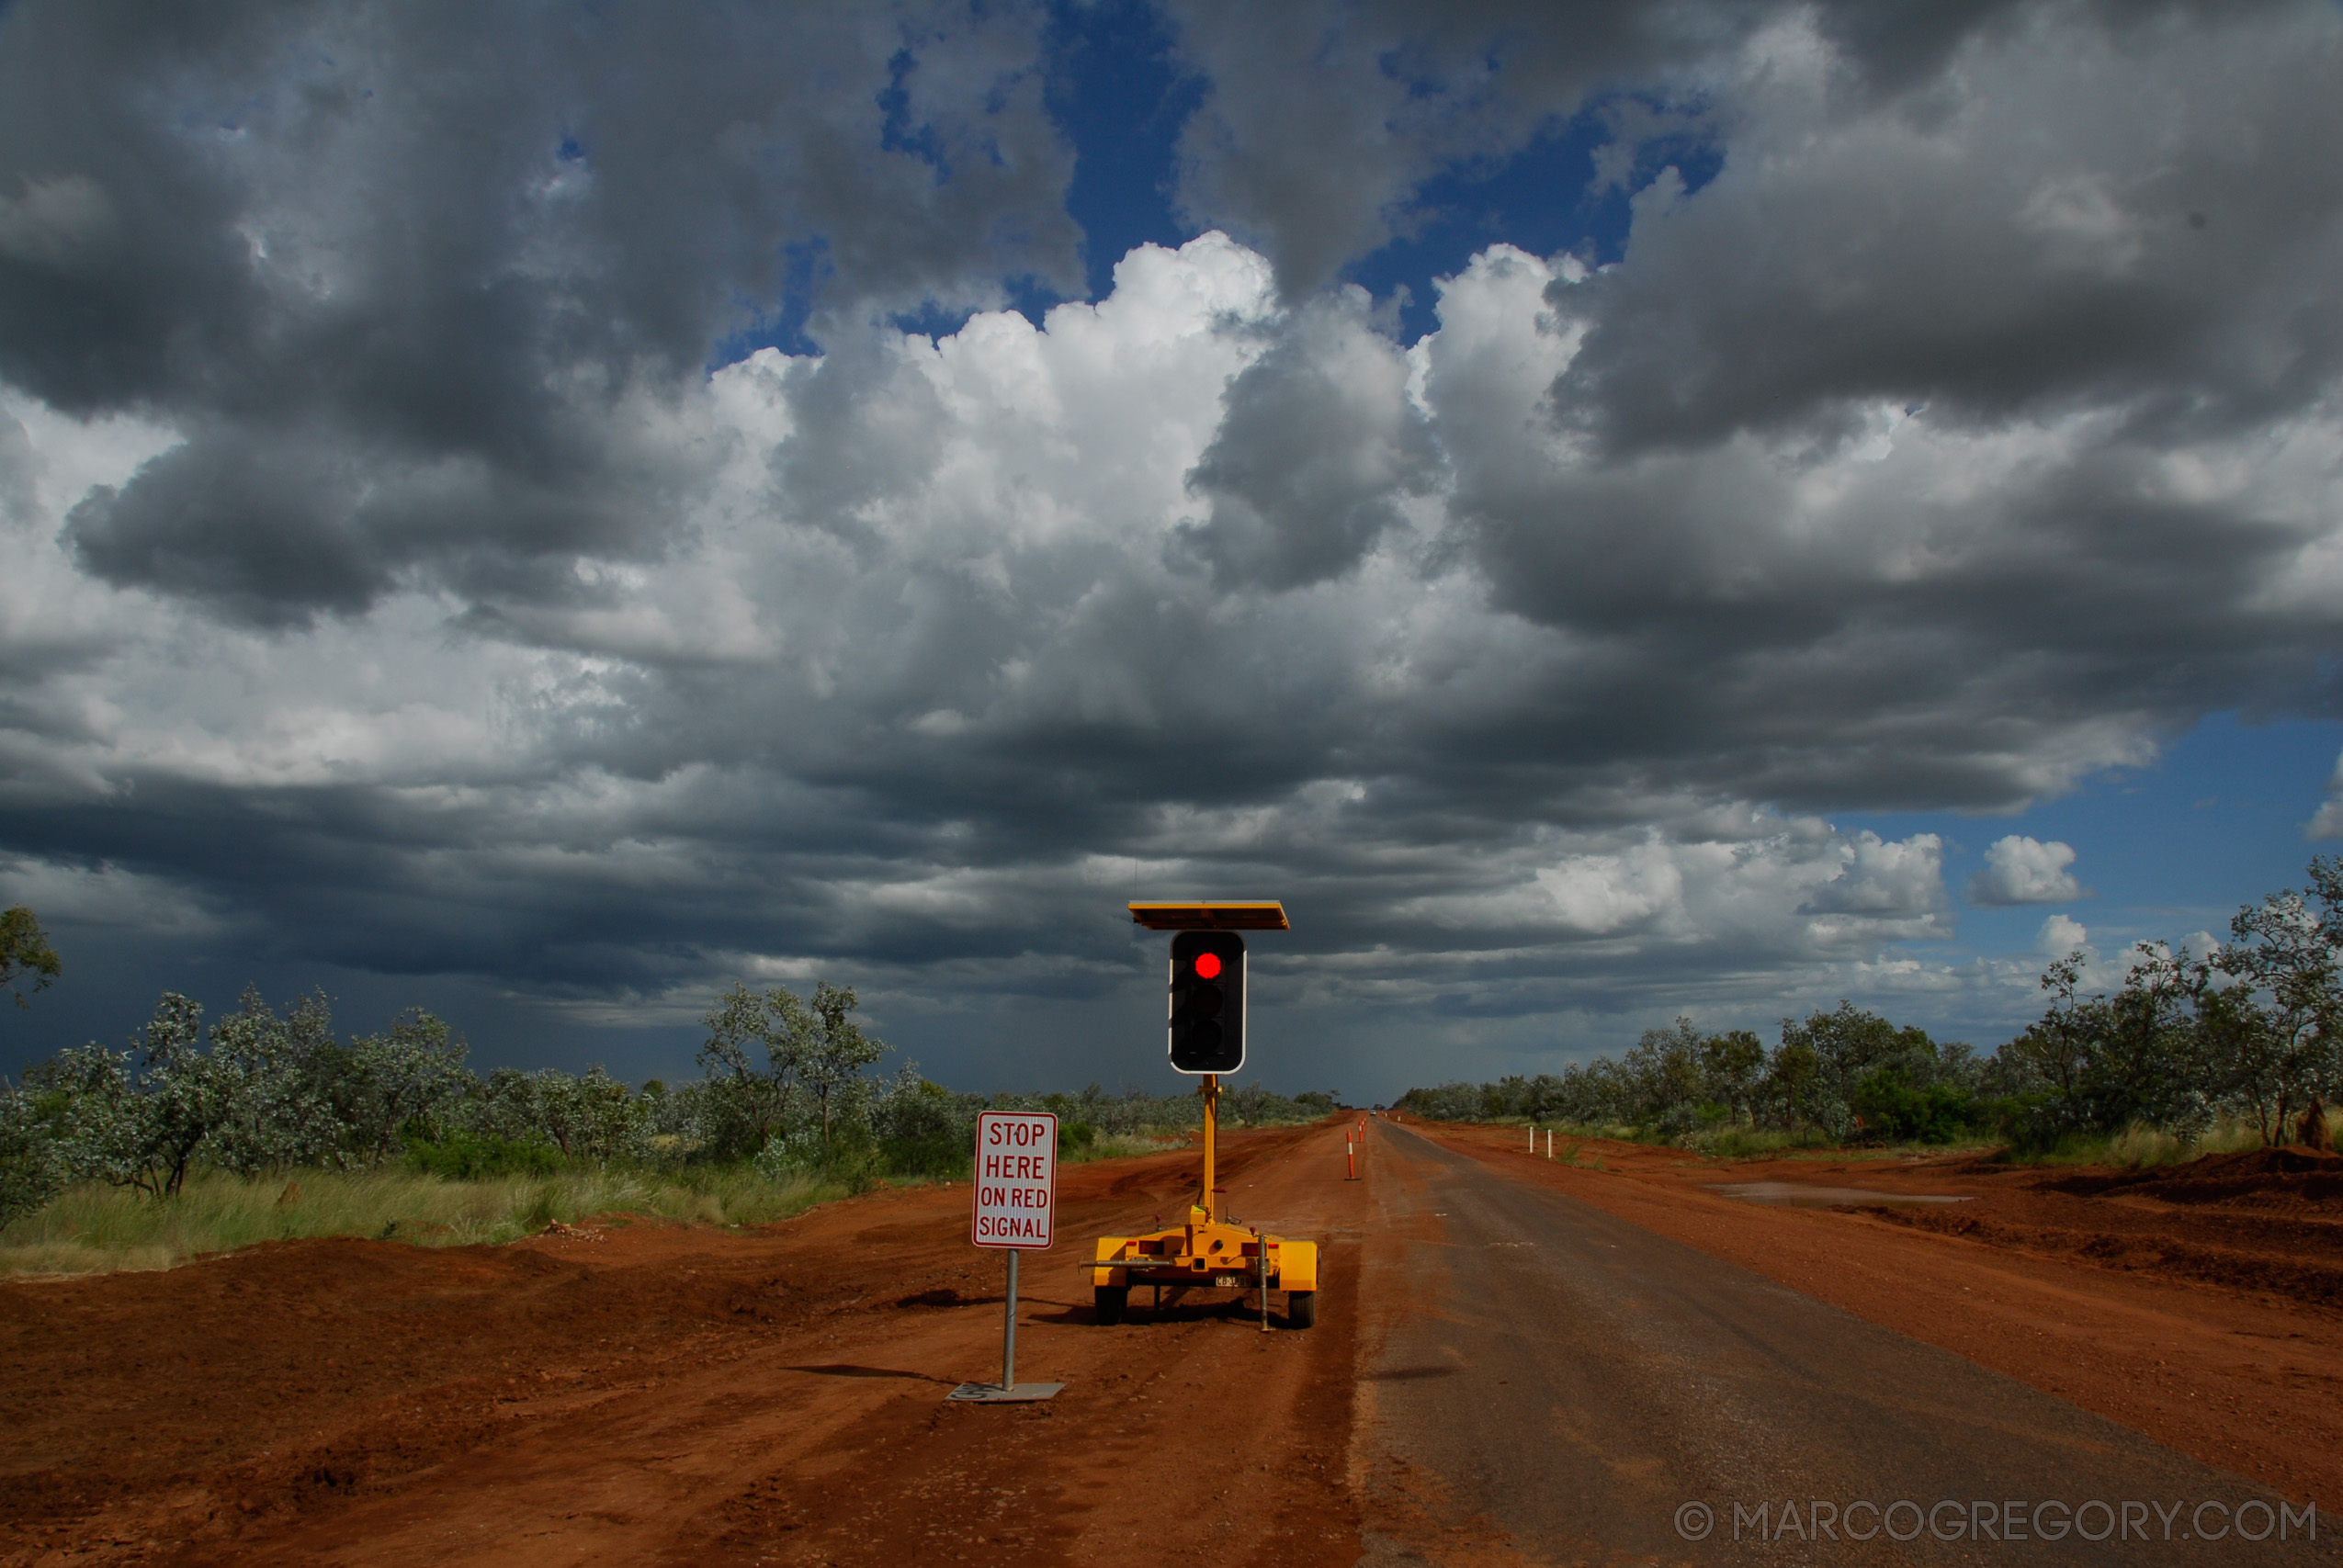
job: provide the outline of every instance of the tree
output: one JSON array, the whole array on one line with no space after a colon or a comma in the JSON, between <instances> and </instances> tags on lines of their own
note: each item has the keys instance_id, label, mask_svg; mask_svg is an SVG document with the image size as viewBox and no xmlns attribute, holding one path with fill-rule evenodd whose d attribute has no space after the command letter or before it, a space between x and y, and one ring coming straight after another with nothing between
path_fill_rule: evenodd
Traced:
<instances>
[{"instance_id":1,"label":"tree","mask_svg":"<svg viewBox=\"0 0 2343 1568\"><path fill-rule=\"evenodd\" d=\"M2145 942L2138 943L2123 986L2111 1001L2109 1033L2102 1044L2097 1088L2099 1126L2111 1132L2136 1122L2190 1129L2203 1122L2212 1109L2196 1056L2198 1035L2193 1023L2197 1002L2209 979L2210 968L2187 950Z\"/></svg>"},{"instance_id":2,"label":"tree","mask_svg":"<svg viewBox=\"0 0 2343 1568\"><path fill-rule=\"evenodd\" d=\"M2238 984L2225 987L2208 987L2198 1001L2196 1022L2201 1055L2223 1100L2253 1119L2265 1147L2285 1140L2285 1112L2296 1074L2291 1041L2274 1026L2269 1011L2258 1003L2252 986Z\"/></svg>"},{"instance_id":3,"label":"tree","mask_svg":"<svg viewBox=\"0 0 2343 1568\"><path fill-rule=\"evenodd\" d=\"M1766 1061L1766 1053L1760 1039L1750 1031L1737 1030L1704 1037L1700 1043L1701 1066L1707 1099L1725 1107L1730 1119L1737 1123L1753 1121L1759 1089Z\"/></svg>"},{"instance_id":4,"label":"tree","mask_svg":"<svg viewBox=\"0 0 2343 1568\"><path fill-rule=\"evenodd\" d=\"M23 991L15 988L15 981L28 974L35 976L30 988L36 992L51 984L62 972L62 964L32 910L26 906L16 906L0 912L0 985L10 987L20 1009L30 1006Z\"/></svg>"},{"instance_id":5,"label":"tree","mask_svg":"<svg viewBox=\"0 0 2343 1568\"><path fill-rule=\"evenodd\" d=\"M833 1112L841 1109L861 1109L851 1103L853 1095L868 1092L863 1071L892 1048L865 1034L850 1017L859 1004L853 989L818 983L811 1008L812 1021L799 1060L802 1078L819 1106L821 1144L826 1150L831 1145Z\"/></svg>"},{"instance_id":6,"label":"tree","mask_svg":"<svg viewBox=\"0 0 2343 1568\"><path fill-rule=\"evenodd\" d=\"M549 1069L533 1076L538 1088L538 1104L544 1129L566 1157L601 1162L632 1156L641 1151L648 1131L649 1107L598 1064L578 1077Z\"/></svg>"},{"instance_id":7,"label":"tree","mask_svg":"<svg viewBox=\"0 0 2343 1568\"><path fill-rule=\"evenodd\" d=\"M1968 1124L1974 1107L1973 1096L1961 1085L1944 1080L1918 1086L1906 1066L1892 1062L1867 1074L1855 1087L1851 1103L1866 1134L1876 1138L1925 1143L1952 1142Z\"/></svg>"},{"instance_id":8,"label":"tree","mask_svg":"<svg viewBox=\"0 0 2343 1568\"><path fill-rule=\"evenodd\" d=\"M1897 1068L1906 1082L1926 1087L1936 1081L1938 1062L1936 1047L1923 1030L1910 1027L1898 1029L1884 1017L1858 1009L1843 998L1837 1009L1827 1012L1817 1010L1803 1021L1783 1020L1781 1042L1770 1075L1774 1099L1789 1122L1805 1122L1838 1139L1855 1132L1858 1114L1854 1102L1859 1086L1873 1074L1888 1067Z\"/></svg>"},{"instance_id":9,"label":"tree","mask_svg":"<svg viewBox=\"0 0 2343 1568\"><path fill-rule=\"evenodd\" d=\"M1646 1029L1636 1045L1626 1052L1619 1065L1630 1086L1630 1119L1635 1125L1681 1134L1696 1124L1703 1083L1701 1035L1689 1018L1679 1017L1670 1029Z\"/></svg>"},{"instance_id":10,"label":"tree","mask_svg":"<svg viewBox=\"0 0 2343 1568\"><path fill-rule=\"evenodd\" d=\"M2285 1138L2287 1122L2300 1113L2295 1131L2305 1142L2324 1145L2326 1103L2343 1090L2343 859L2315 856L2309 865L2310 896L2289 889L2268 897L2258 908L2247 907L2231 921L2232 939L2214 953L2213 966L2241 982L2262 1004L2264 1040L2249 1030L2232 1030L2222 1036L2241 1096L2250 1096L2266 1140ZM2244 1046L2251 1057L2235 1055L2237 1046Z\"/></svg>"},{"instance_id":11,"label":"tree","mask_svg":"<svg viewBox=\"0 0 2343 1568\"><path fill-rule=\"evenodd\" d=\"M131 1052L117 1053L95 1043L68 1049L27 1071L26 1084L52 1131L67 1179L97 1179L128 1185L143 1168L143 1109L130 1066Z\"/></svg>"},{"instance_id":12,"label":"tree","mask_svg":"<svg viewBox=\"0 0 2343 1568\"><path fill-rule=\"evenodd\" d=\"M813 1048L818 1023L796 995L778 987L758 994L737 983L719 998L703 1021L709 1032L697 1055L707 1075L705 1134L712 1156L720 1160L755 1154L785 1124L800 1088L805 1065Z\"/></svg>"},{"instance_id":13,"label":"tree","mask_svg":"<svg viewBox=\"0 0 2343 1568\"><path fill-rule=\"evenodd\" d=\"M42 1207L63 1185L68 1174L64 1153L36 1096L0 1081L0 1226Z\"/></svg>"},{"instance_id":14,"label":"tree","mask_svg":"<svg viewBox=\"0 0 2343 1568\"><path fill-rule=\"evenodd\" d=\"M225 1058L202 1052L202 1007L185 996L165 992L144 1032L139 1075L139 1097L144 1111L141 1172L132 1180L158 1197L175 1194L182 1189L197 1151L216 1128L228 1120L242 1087L255 1065L251 1059Z\"/></svg>"},{"instance_id":15,"label":"tree","mask_svg":"<svg viewBox=\"0 0 2343 1568\"><path fill-rule=\"evenodd\" d=\"M248 986L237 1009L204 1030L202 1007L186 997L165 992L133 1050L117 1053L96 1044L67 1050L26 1077L70 1179L102 1179L163 1197L177 1193L198 1161L245 1176L290 1165L373 1159L387 1152L369 1122L351 1119L379 1090L367 1070L372 1042L347 1050L336 1044L323 995L306 998L281 1018ZM392 1032L413 1033L418 1019L444 1043L445 1027L418 1013ZM363 1143L350 1136L354 1124L369 1129ZM396 1099L376 1114L396 1116Z\"/></svg>"},{"instance_id":16,"label":"tree","mask_svg":"<svg viewBox=\"0 0 2343 1568\"><path fill-rule=\"evenodd\" d=\"M889 1163L897 1171L940 1176L966 1167L972 1152L974 1118L982 1102L974 1096L962 1097L922 1077L915 1063L906 1063L876 1096L872 1109L873 1130L886 1148ZM1096 1124L1095 1115L1084 1118Z\"/></svg>"},{"instance_id":17,"label":"tree","mask_svg":"<svg viewBox=\"0 0 2343 1568\"><path fill-rule=\"evenodd\" d=\"M2039 982L2042 989L2051 993L2054 999L2043 1017L2003 1047L1999 1055L2011 1088L2020 1094L2047 1091L2055 1105L2067 1106L2079 1102L2084 1078L2093 1056L2096 1042L2106 1031L2104 997L2085 999L2079 996L2083 971L2091 955L2078 948L2047 966Z\"/></svg>"},{"instance_id":18,"label":"tree","mask_svg":"<svg viewBox=\"0 0 2343 1568\"><path fill-rule=\"evenodd\" d=\"M433 1125L460 1102L474 1078L465 1065L469 1044L433 1014L416 1007L398 1015L387 1034L355 1036L342 1057L345 1088L341 1121L357 1158L382 1160L399 1152L402 1131L412 1124Z\"/></svg>"},{"instance_id":19,"label":"tree","mask_svg":"<svg viewBox=\"0 0 2343 1568\"><path fill-rule=\"evenodd\" d=\"M67 1170L72 1177L102 1179L160 1197L178 1192L198 1149L232 1109L243 1064L216 1062L200 1050L202 1010L199 1004L175 993L164 993L134 1050L116 1054L95 1043L65 1051L28 1074L28 1087L51 1102Z\"/></svg>"},{"instance_id":20,"label":"tree","mask_svg":"<svg viewBox=\"0 0 2343 1568\"><path fill-rule=\"evenodd\" d=\"M1758 1092L1771 1122L1783 1128L1822 1125L1827 1115L1821 1061L1810 1042L1788 1037L1785 1024L1785 1038L1771 1055Z\"/></svg>"},{"instance_id":21,"label":"tree","mask_svg":"<svg viewBox=\"0 0 2343 1568\"><path fill-rule=\"evenodd\" d=\"M213 1021L209 1066L216 1077L235 1086L207 1137L204 1152L207 1160L243 1176L291 1165L326 1162L340 1153L345 1127L334 1093L342 1055L332 1034L330 1011L322 992L299 1001L289 1018L279 1019L255 987L247 985L236 1010Z\"/></svg>"},{"instance_id":22,"label":"tree","mask_svg":"<svg viewBox=\"0 0 2343 1568\"><path fill-rule=\"evenodd\" d=\"M2045 1144L2066 1133L2112 1133L2136 1122L2189 1129L2203 1122L2214 1101L2206 1089L2197 1010L2210 979L2210 966L2181 950L2141 942L2122 987L2114 995L2079 995L2087 953L2079 950L2048 966L2040 984L2054 997L2044 1016L2005 1047L2006 1073L2022 1091L2038 1086L2044 1098L2032 1113L2027 1137Z\"/></svg>"}]
</instances>

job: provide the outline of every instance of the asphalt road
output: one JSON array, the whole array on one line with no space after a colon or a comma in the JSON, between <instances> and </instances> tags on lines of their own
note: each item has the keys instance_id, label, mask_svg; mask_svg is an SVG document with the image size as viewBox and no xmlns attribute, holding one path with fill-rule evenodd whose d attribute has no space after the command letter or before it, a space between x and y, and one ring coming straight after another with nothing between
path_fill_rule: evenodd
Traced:
<instances>
[{"instance_id":1,"label":"asphalt road","mask_svg":"<svg viewBox=\"0 0 2343 1568\"><path fill-rule=\"evenodd\" d=\"M1372 1208L1361 1279L1361 1438L1354 1465L1372 1499L1368 1562L1708 1562L2281 1563L2343 1562L2343 1523L2327 1515L2247 1541L2277 1522L2278 1496L1943 1350L1914 1341L1385 1122L1370 1135Z\"/></svg>"}]
</instances>

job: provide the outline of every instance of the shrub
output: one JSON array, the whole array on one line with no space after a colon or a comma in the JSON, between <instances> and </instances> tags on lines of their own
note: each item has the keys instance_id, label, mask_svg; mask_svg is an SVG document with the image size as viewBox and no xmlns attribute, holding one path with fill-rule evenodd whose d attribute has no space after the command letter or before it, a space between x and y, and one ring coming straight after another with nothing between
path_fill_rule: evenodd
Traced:
<instances>
[{"instance_id":1,"label":"shrub","mask_svg":"<svg viewBox=\"0 0 2343 1568\"><path fill-rule=\"evenodd\" d=\"M450 1180L474 1180L492 1178L550 1175L562 1169L568 1163L556 1146L544 1141L475 1134L457 1128L434 1140L411 1135L405 1140L407 1167L413 1171Z\"/></svg>"},{"instance_id":2,"label":"shrub","mask_svg":"<svg viewBox=\"0 0 2343 1568\"><path fill-rule=\"evenodd\" d=\"M65 1157L32 1098L13 1088L0 1089L0 1226L20 1214L33 1213L47 1203L64 1186L67 1171Z\"/></svg>"},{"instance_id":3,"label":"shrub","mask_svg":"<svg viewBox=\"0 0 2343 1568\"><path fill-rule=\"evenodd\" d=\"M1893 1066L1877 1069L1859 1081L1851 1101L1867 1140L1934 1144L1952 1143L1969 1130L1975 1118L1976 1103L1968 1090L1957 1085L1939 1083L1915 1088L1904 1067Z\"/></svg>"}]
</instances>

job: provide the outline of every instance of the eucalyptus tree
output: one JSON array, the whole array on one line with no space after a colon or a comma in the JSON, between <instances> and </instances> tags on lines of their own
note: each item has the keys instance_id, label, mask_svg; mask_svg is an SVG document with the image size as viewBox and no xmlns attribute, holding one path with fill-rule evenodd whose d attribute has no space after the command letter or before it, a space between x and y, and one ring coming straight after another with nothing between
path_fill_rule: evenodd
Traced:
<instances>
[{"instance_id":1,"label":"eucalyptus tree","mask_svg":"<svg viewBox=\"0 0 2343 1568\"><path fill-rule=\"evenodd\" d=\"M738 982L703 1017L708 1033L696 1056L707 1074L704 1135L709 1155L720 1160L755 1153L786 1126L805 1089L806 1066L815 1048L817 1021L796 995L780 987L755 993Z\"/></svg>"},{"instance_id":2,"label":"eucalyptus tree","mask_svg":"<svg viewBox=\"0 0 2343 1568\"><path fill-rule=\"evenodd\" d=\"M71 1176L98 1178L163 1197L178 1192L206 1140L230 1118L251 1067L242 1059L217 1059L202 1050L202 1008L186 996L165 992L134 1049L116 1054L95 1043L62 1053L27 1076L31 1086L54 1097L54 1120Z\"/></svg>"},{"instance_id":3,"label":"eucalyptus tree","mask_svg":"<svg viewBox=\"0 0 2343 1568\"><path fill-rule=\"evenodd\" d=\"M41 1207L64 1185L69 1174L64 1151L37 1095L0 1080L0 1225Z\"/></svg>"},{"instance_id":4,"label":"eucalyptus tree","mask_svg":"<svg viewBox=\"0 0 2343 1568\"><path fill-rule=\"evenodd\" d=\"M871 1088L863 1072L892 1048L863 1032L851 1016L859 1004L853 989L818 983L810 1009L810 1027L806 1032L798 1060L801 1079L818 1107L821 1146L831 1146L834 1115L843 1111L859 1117Z\"/></svg>"},{"instance_id":5,"label":"eucalyptus tree","mask_svg":"<svg viewBox=\"0 0 2343 1568\"><path fill-rule=\"evenodd\" d=\"M14 989L16 981L26 975L33 976L31 989L37 992L51 984L62 972L61 963L33 911L27 906L13 906L0 912L0 987L10 987L20 1009L29 1005L22 990Z\"/></svg>"},{"instance_id":6,"label":"eucalyptus tree","mask_svg":"<svg viewBox=\"0 0 2343 1568\"><path fill-rule=\"evenodd\" d=\"M321 990L300 999L286 1017L279 1017L254 987L246 987L237 1010L212 1023L208 1066L214 1079L232 1091L224 1093L201 1147L206 1161L243 1175L294 1165L343 1163L349 1124L341 1092L349 1074L333 1032L330 1006Z\"/></svg>"},{"instance_id":7,"label":"eucalyptus tree","mask_svg":"<svg viewBox=\"0 0 2343 1568\"><path fill-rule=\"evenodd\" d=\"M2285 889L2241 909L2231 924L2231 939L2214 954L2213 966L2235 979L2258 1007L2259 1020L2248 1021L2242 999L2224 1004L2216 1042L2237 1097L2252 1107L2267 1141L2282 1141L2290 1128L2303 1142L2324 1146L2326 1105L2343 1095L2343 858L2314 857L2309 865L2309 894Z\"/></svg>"},{"instance_id":8,"label":"eucalyptus tree","mask_svg":"<svg viewBox=\"0 0 2343 1568\"><path fill-rule=\"evenodd\" d=\"M549 1069L536 1075L538 1116L543 1132L566 1157L601 1162L628 1159L642 1155L647 1145L651 1106L597 1064L578 1077Z\"/></svg>"},{"instance_id":9,"label":"eucalyptus tree","mask_svg":"<svg viewBox=\"0 0 2343 1568\"><path fill-rule=\"evenodd\" d=\"M403 1130L413 1125L434 1126L455 1111L477 1081L466 1065L469 1044L432 1013L416 1007L401 1013L383 1034L354 1036L341 1055L341 1120L351 1156L359 1160L379 1160L399 1153Z\"/></svg>"}]
</instances>

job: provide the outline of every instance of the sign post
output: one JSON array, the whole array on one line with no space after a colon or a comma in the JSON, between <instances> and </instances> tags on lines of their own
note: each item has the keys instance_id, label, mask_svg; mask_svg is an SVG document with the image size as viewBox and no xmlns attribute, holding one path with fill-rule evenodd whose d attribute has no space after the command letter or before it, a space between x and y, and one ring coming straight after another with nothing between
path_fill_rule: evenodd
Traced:
<instances>
[{"instance_id":1,"label":"sign post","mask_svg":"<svg viewBox=\"0 0 2343 1568\"><path fill-rule=\"evenodd\" d=\"M1024 1250L1047 1250L1053 1240L1057 1117L1049 1112L984 1111L977 1120L974 1196L971 1228L973 1245L1007 1251L1002 1376L1000 1384L960 1383L948 1397L959 1401L999 1403L1047 1400L1065 1385L1056 1382L1018 1384L1015 1379L1015 1341L1019 1254Z\"/></svg>"}]
</instances>

